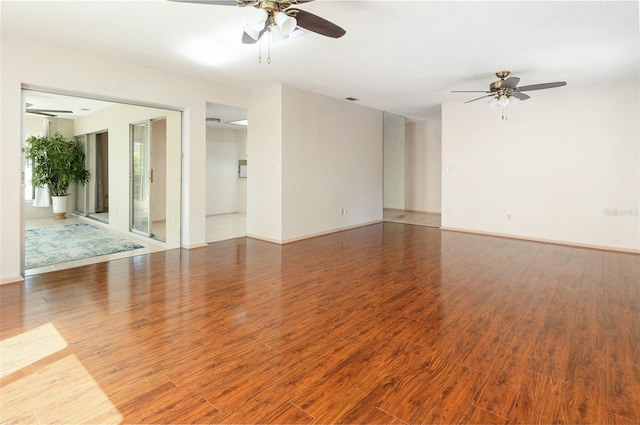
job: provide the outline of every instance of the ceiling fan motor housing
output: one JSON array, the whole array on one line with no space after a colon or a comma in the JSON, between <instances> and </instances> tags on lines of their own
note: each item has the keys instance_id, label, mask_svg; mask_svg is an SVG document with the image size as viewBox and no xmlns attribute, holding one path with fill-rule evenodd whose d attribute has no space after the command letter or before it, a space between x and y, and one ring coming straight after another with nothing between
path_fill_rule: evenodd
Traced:
<instances>
[{"instance_id":1,"label":"ceiling fan motor housing","mask_svg":"<svg viewBox=\"0 0 640 425\"><path fill-rule=\"evenodd\" d=\"M499 91L502 87L505 78L506 78L510 75L510 71L500 71L495 74L500 80L494 82L490 84L490 90L491 92L495 92Z\"/></svg>"}]
</instances>

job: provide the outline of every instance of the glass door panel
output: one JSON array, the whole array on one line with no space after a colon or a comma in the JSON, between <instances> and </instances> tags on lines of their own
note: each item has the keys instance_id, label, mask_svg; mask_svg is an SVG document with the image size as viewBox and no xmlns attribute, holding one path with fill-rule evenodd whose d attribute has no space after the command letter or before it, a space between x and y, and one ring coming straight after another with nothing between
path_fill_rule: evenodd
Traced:
<instances>
[{"instance_id":1,"label":"glass door panel","mask_svg":"<svg viewBox=\"0 0 640 425\"><path fill-rule=\"evenodd\" d=\"M151 193L150 187L151 171L150 167L151 161L150 124L149 120L144 122L131 125L131 162L132 166L131 175L131 230L137 233L150 237L151 233L150 227L151 223L150 217Z\"/></svg>"},{"instance_id":2,"label":"glass door panel","mask_svg":"<svg viewBox=\"0 0 640 425\"><path fill-rule=\"evenodd\" d=\"M79 183L75 183L74 192L75 203L74 212L77 214L85 216L87 215L87 191L88 187ZM88 166L87 147L87 135L75 136L75 142L78 147L80 147L85 154L85 166Z\"/></svg>"}]
</instances>

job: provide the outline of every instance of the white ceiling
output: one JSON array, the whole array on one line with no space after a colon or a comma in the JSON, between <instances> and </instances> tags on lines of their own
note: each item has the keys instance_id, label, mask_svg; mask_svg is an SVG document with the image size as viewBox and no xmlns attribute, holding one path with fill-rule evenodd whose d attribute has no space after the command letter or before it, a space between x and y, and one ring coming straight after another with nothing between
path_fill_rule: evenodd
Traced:
<instances>
[{"instance_id":1,"label":"white ceiling","mask_svg":"<svg viewBox=\"0 0 640 425\"><path fill-rule=\"evenodd\" d=\"M160 1L47 1L39 2L2 0L1 5L1 32L165 69L239 87L254 88L277 82L338 98L355 97L360 104L417 119L438 115L441 102L470 100L474 94L449 93L453 90L486 90L496 71L509 70L525 85L555 81L567 81L568 87L639 78L640 39L638 2L520 1L339 1L319 0L303 4L300 8L336 23L348 31L343 38L333 39L311 33L271 46L271 65L266 63L266 42L262 46L263 63L257 63L259 45L242 45L242 30L249 8Z\"/></svg>"}]
</instances>

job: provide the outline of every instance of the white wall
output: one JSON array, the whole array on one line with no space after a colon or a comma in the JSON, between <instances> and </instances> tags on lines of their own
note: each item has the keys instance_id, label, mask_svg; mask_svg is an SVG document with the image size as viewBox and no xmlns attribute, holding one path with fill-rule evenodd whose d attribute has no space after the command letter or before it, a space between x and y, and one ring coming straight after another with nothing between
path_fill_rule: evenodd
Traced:
<instances>
[{"instance_id":1,"label":"white wall","mask_svg":"<svg viewBox=\"0 0 640 425\"><path fill-rule=\"evenodd\" d=\"M405 209L413 211L441 213L442 157L442 129L441 118L436 118L419 122L407 123L405 127L405 169L406 173L405 190Z\"/></svg>"},{"instance_id":2,"label":"white wall","mask_svg":"<svg viewBox=\"0 0 640 425\"><path fill-rule=\"evenodd\" d=\"M262 239L278 242L282 241L282 87L279 83L259 89L253 91L252 106L248 111L247 150L248 169L247 188L247 235Z\"/></svg>"},{"instance_id":3,"label":"white wall","mask_svg":"<svg viewBox=\"0 0 640 425\"><path fill-rule=\"evenodd\" d=\"M382 151L383 113L360 105L316 94L287 86L282 86L282 219L283 223L282 238L284 242L307 236L370 223L382 220ZM249 155L249 162L251 170L256 161L255 155ZM250 170L249 179L250 188L255 179ZM254 131L253 122L250 118L250 134ZM343 208L347 210L347 215L340 214ZM249 147L253 148L254 141L249 141Z\"/></svg>"},{"instance_id":4,"label":"white wall","mask_svg":"<svg viewBox=\"0 0 640 425\"><path fill-rule=\"evenodd\" d=\"M246 213L246 182L238 177L238 159L244 158L246 135L246 130L237 130L212 127L207 127L207 178L206 182L207 190L207 215L231 213L239 213L242 205L242 212ZM243 194L244 200L240 199ZM239 157L241 151L243 156Z\"/></svg>"},{"instance_id":5,"label":"white wall","mask_svg":"<svg viewBox=\"0 0 640 425\"><path fill-rule=\"evenodd\" d=\"M382 220L382 112L279 84L255 90L252 107L248 112L249 125L247 143L248 174L247 185L247 235L280 243ZM348 210L346 215L341 214L342 209Z\"/></svg>"},{"instance_id":6,"label":"white wall","mask_svg":"<svg viewBox=\"0 0 640 425\"><path fill-rule=\"evenodd\" d=\"M631 250L640 250L640 175L639 88L637 80L593 87L568 87L532 92L530 100L518 104L509 111L507 121L501 120L499 110L490 109L483 101L470 104L448 103L443 105L442 149L443 179L442 189L442 227L518 236L521 237ZM606 211L617 211L621 215L608 215Z\"/></svg>"},{"instance_id":7,"label":"white wall","mask_svg":"<svg viewBox=\"0 0 640 425\"><path fill-rule=\"evenodd\" d=\"M1 126L0 131L0 180L2 187L0 194L0 283L21 279L24 236L22 221L22 209L14 206L23 204L21 177L23 155L21 151L23 129L21 88L25 86L37 89L47 88L66 94L90 95L108 100L118 100L183 110L182 149L184 156L182 172L183 224L182 245L188 247L205 245L205 187L201 183L205 178L205 136L206 101L249 109L252 94L248 91L149 67L116 60L106 57L3 35L0 48L2 67L0 80L2 91L0 117ZM82 67L69 65L83 63ZM180 178L176 183L180 188Z\"/></svg>"}]
</instances>

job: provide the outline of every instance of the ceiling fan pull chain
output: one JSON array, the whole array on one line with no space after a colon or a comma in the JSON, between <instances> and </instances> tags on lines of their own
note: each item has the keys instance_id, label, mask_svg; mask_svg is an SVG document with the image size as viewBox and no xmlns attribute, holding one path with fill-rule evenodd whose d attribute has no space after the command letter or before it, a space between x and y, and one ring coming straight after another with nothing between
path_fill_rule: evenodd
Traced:
<instances>
[{"instance_id":1,"label":"ceiling fan pull chain","mask_svg":"<svg viewBox=\"0 0 640 425\"><path fill-rule=\"evenodd\" d=\"M268 46L268 51L267 64L271 64L270 50L271 44L271 32L269 29Z\"/></svg>"},{"instance_id":2,"label":"ceiling fan pull chain","mask_svg":"<svg viewBox=\"0 0 640 425\"><path fill-rule=\"evenodd\" d=\"M259 64L262 62L261 51L262 40L260 40L258 44L259 48L259 52L258 61Z\"/></svg>"}]
</instances>

